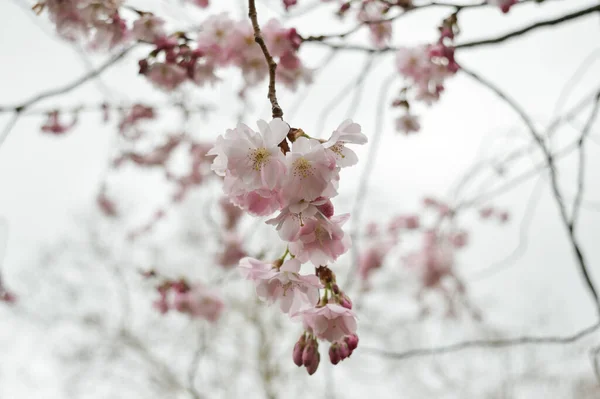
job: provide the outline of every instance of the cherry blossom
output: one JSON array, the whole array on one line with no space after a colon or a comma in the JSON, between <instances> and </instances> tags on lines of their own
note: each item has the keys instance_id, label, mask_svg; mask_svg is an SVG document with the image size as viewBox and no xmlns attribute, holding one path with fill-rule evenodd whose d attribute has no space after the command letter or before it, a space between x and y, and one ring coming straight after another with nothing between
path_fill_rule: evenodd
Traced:
<instances>
[{"instance_id":1,"label":"cherry blossom","mask_svg":"<svg viewBox=\"0 0 600 399\"><path fill-rule=\"evenodd\" d=\"M286 173L284 157L278 145L286 136L290 127L278 117L269 123L262 120L258 121L260 133L254 131L244 124L238 124L236 129L227 131L225 135L218 138L215 147L209 151L208 155L216 155L213 165L213 169L218 175L225 176L226 172L230 176L240 180L232 189L233 193L238 190L247 191L262 189L272 190L280 185L281 179ZM243 189L238 188L243 185Z\"/></svg>"},{"instance_id":2,"label":"cherry blossom","mask_svg":"<svg viewBox=\"0 0 600 399\"><path fill-rule=\"evenodd\" d=\"M301 262L296 259L290 259L283 263L279 268L252 258L245 258L240 261L239 266L244 276L249 279L255 281L257 295L262 299L270 303L279 301L281 311L285 313L296 312L304 307L316 305L319 299L319 290L322 286L316 276L303 276L299 274L301 266Z\"/></svg>"},{"instance_id":3,"label":"cherry blossom","mask_svg":"<svg viewBox=\"0 0 600 399\"><path fill-rule=\"evenodd\" d=\"M335 304L328 303L324 306L307 309L301 312L305 329L316 337L332 342L342 339L344 336L356 334L357 324L356 316L353 311L345 307Z\"/></svg>"},{"instance_id":4,"label":"cherry blossom","mask_svg":"<svg viewBox=\"0 0 600 399\"><path fill-rule=\"evenodd\" d=\"M133 23L132 34L135 39L139 41L150 42L155 42L156 40L165 36L165 32L164 28L165 22L162 18L157 17L151 14L145 14Z\"/></svg>"},{"instance_id":5,"label":"cherry blossom","mask_svg":"<svg viewBox=\"0 0 600 399\"><path fill-rule=\"evenodd\" d=\"M309 261L316 267L320 265L325 265L330 262L334 262L339 256L343 254L349 249L351 242L350 236L344 233L341 227L347 221L350 216L348 213L343 215L335 216L330 219L310 219L306 221L300 230L298 240L290 243L289 248L290 252L297 258L304 263Z\"/></svg>"}]
</instances>

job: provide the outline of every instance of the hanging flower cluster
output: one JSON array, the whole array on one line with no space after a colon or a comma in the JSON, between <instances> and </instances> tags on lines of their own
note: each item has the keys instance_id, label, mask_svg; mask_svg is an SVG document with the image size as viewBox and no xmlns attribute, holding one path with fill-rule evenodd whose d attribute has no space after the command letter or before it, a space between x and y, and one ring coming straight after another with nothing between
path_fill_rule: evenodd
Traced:
<instances>
[{"instance_id":1,"label":"hanging flower cluster","mask_svg":"<svg viewBox=\"0 0 600 399\"><path fill-rule=\"evenodd\" d=\"M35 4L33 8L38 14L47 11L50 19L56 26L57 33L68 40L80 42L88 44L91 49L112 49L126 42L129 38L129 31L125 20L120 17L119 9L124 1L120 0L107 0L103 1L85 0L45 0Z\"/></svg>"},{"instance_id":2,"label":"hanging flower cluster","mask_svg":"<svg viewBox=\"0 0 600 399\"><path fill-rule=\"evenodd\" d=\"M293 129L279 117L270 122L258 121L258 133L242 123L218 137L215 146L207 154L215 156L212 168L223 180L224 192L232 203L254 216L266 216L279 212L266 222L275 227L283 241L287 242L288 248L282 257L271 262L247 257L240 260L239 267L244 276L255 283L258 296L269 303L277 302L284 313L304 321L305 332L294 350L294 360L299 366L304 365L310 374L316 371L320 359L317 348L317 339L331 341L336 354L339 347L352 348L331 359L334 365L356 348L356 320L350 300L339 288L335 281L335 275L327 266L349 250L350 238L341 228L350 215L335 215L331 198L336 197L341 169L356 164L359 160L347 144L365 144L367 140L359 125L350 120L343 122L332 134L328 140L318 140L311 138L300 129ZM301 265L309 262L316 268L316 274L300 275ZM323 297L319 294L323 288Z\"/></svg>"},{"instance_id":3,"label":"hanging flower cluster","mask_svg":"<svg viewBox=\"0 0 600 399\"><path fill-rule=\"evenodd\" d=\"M396 65L399 73L407 79L408 85L402 89L398 98L393 102L392 106L403 108L406 112L395 121L397 130L409 134L420 130L420 124L417 117L410 112L410 103L408 94L412 93L415 101L423 102L428 105L438 101L444 89L445 80L456 73L460 68L454 57L453 39L458 31L456 13L444 20L439 28L440 37L437 43L411 48L404 47L398 50L396 58Z\"/></svg>"},{"instance_id":4,"label":"hanging flower cluster","mask_svg":"<svg viewBox=\"0 0 600 399\"><path fill-rule=\"evenodd\" d=\"M167 91L174 90L186 81L201 85L218 81L215 71L219 68L233 66L240 69L247 85L254 86L263 80L268 74L268 67L260 48L256 45L253 30L249 21L245 20L236 21L229 18L225 12L210 17L202 23L196 35L180 32L170 35L165 33L163 20L150 14L143 15L134 25L133 34L140 41L152 43L155 47L146 58L140 61L140 74L144 75L157 87ZM310 83L312 72L303 65L297 54L301 40L295 29L282 27L278 21L272 19L262 29L262 34L272 54L278 61L277 80L291 89L295 89L299 82Z\"/></svg>"},{"instance_id":5,"label":"hanging flower cluster","mask_svg":"<svg viewBox=\"0 0 600 399\"><path fill-rule=\"evenodd\" d=\"M153 304L155 309L164 314L171 310L186 314L193 318L202 318L215 323L221 315L224 309L224 304L219 295L200 283L190 284L184 279L174 280L164 279L155 287L160 296ZM155 272L148 272L143 275L146 277L156 277Z\"/></svg>"}]
</instances>

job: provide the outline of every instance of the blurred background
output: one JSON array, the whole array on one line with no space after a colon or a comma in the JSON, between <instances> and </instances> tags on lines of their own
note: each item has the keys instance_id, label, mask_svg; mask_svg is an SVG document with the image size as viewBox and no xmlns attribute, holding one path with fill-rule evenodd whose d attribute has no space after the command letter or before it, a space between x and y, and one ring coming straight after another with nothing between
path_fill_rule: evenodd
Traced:
<instances>
[{"instance_id":1,"label":"blurred background","mask_svg":"<svg viewBox=\"0 0 600 399\"><path fill-rule=\"evenodd\" d=\"M173 135L185 133L190 140L207 146L240 120L253 128L258 119L270 119L266 80L247 90L240 72L231 68L219 70L220 81L211 87L186 86L168 94L155 88L138 71L138 60L149 54L149 46L137 45L115 63L72 90L38 101L16 117L12 106L68 85L101 66L121 49L98 53L59 37L47 15L32 12L33 1L7 0L0 3L0 127L7 135L0 148L1 283L17 300L0 303L0 398L277 398L281 397L360 398L600 398L597 350L600 332L584 329L598 324L598 308L583 277L571 244L574 236L583 252L592 281L600 280L600 215L599 160L600 122L592 117L600 87L599 12L538 29L500 43L456 49L457 64L501 89L525 112L554 156L558 197L570 215L581 190L581 210L572 236L564 225L544 154L536 146L518 111L481 82L462 70L447 79L442 97L434 105L410 104L420 117L421 131L408 135L396 131L397 108L390 107L405 83L396 69L394 51L337 50L318 42L304 42L298 52L303 64L314 70L312 83L293 90L278 85L279 100L288 123L324 140L347 117L359 123L371 142L356 149L360 163L342 171L336 213L353 213L347 226L356 246L332 267L353 302L358 317L360 344L352 357L335 366L329 364L324 344L320 368L312 377L291 362L292 349L303 327L257 299L252 284L242 279L234 266L240 253L276 258L285 248L274 230L261 219L243 216L233 232L224 230L228 210L221 205L222 185L203 164L201 181L175 200L180 187L160 168L144 167L131 162L115 168L115 159L132 151L148 152ZM444 228L465 233L466 244L456 250L443 281L432 287L424 283L423 271L409 261L422 242L422 230L401 232L399 241L367 279L359 273L359 258L399 215L417 215L423 226L435 226L437 213L422 202L431 197L457 212ZM506 15L493 6L461 10L459 43L484 40L597 5L595 1L550 0L516 5ZM216 323L177 312L160 313L152 304L158 298L156 277L147 277L151 270L160 276L202 283L218 293L225 307ZM355 19L335 17L339 3L304 0L286 13L278 0L258 1L260 22L275 18L306 36L344 32L356 24ZM237 20L248 18L244 1L215 1L206 9L178 0L126 1L133 8L151 11L165 19L170 31L189 31L219 11ZM443 7L425 7L393 22L392 46L413 46L437 41L439 23L452 12ZM133 146L118 127L136 103L151 107L157 116L130 129L144 136ZM65 123L77 122L65 135L46 134L41 130L51 110L60 110ZM190 149L178 147L169 158L168 170L183 177L190 167ZM523 337L568 337L564 342L512 344L501 340ZM467 346L460 350L410 353L416 349L436 348L468 341L501 342ZM372 48L366 29L339 43ZM578 139L586 132L581 181ZM483 216L489 208L507 215L505 220Z\"/></svg>"}]
</instances>

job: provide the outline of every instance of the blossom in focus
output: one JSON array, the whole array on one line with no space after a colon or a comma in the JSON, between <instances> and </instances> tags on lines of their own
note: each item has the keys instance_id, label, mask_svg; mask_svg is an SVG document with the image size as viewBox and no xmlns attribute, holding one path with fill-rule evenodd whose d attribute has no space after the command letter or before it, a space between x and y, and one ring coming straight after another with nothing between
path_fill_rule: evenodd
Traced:
<instances>
[{"instance_id":1,"label":"blossom in focus","mask_svg":"<svg viewBox=\"0 0 600 399\"><path fill-rule=\"evenodd\" d=\"M342 168L355 165L358 161L357 155L350 149L346 147L346 144L366 144L368 140L366 136L361 131L361 127L350 119L348 119L341 124L333 133L329 140L323 146L332 152L336 159L336 165Z\"/></svg>"},{"instance_id":2,"label":"blossom in focus","mask_svg":"<svg viewBox=\"0 0 600 399\"><path fill-rule=\"evenodd\" d=\"M356 334L357 324L356 316L353 311L337 304L328 303L324 306L307 309L301 312L305 329L317 337L328 341L333 342L341 339L345 336Z\"/></svg>"},{"instance_id":3,"label":"blossom in focus","mask_svg":"<svg viewBox=\"0 0 600 399\"><path fill-rule=\"evenodd\" d=\"M351 242L350 236L342 230L342 226L349 218L349 214L335 216L330 219L311 219L305 222L301 229L297 240L289 244L289 251L298 259L303 263L310 261L316 267L333 262L341 255L345 253L349 249Z\"/></svg>"},{"instance_id":4,"label":"blossom in focus","mask_svg":"<svg viewBox=\"0 0 600 399\"><path fill-rule=\"evenodd\" d=\"M319 290L322 286L317 276L313 275L303 276L299 274L301 266L301 262L296 259L291 259L284 262L278 269L274 265L265 263L253 258L245 258L240 261L239 267L243 275L248 279L253 280L256 285L256 290L258 297L270 303L278 302L283 313L296 312L302 308L316 305L319 299Z\"/></svg>"}]
</instances>

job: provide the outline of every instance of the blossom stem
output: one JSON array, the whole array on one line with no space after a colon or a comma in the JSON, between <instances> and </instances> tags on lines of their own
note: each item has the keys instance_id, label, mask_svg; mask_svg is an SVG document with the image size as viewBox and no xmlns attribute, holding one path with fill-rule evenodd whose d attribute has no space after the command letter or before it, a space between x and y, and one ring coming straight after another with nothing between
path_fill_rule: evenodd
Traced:
<instances>
[{"instance_id":1,"label":"blossom stem","mask_svg":"<svg viewBox=\"0 0 600 399\"><path fill-rule=\"evenodd\" d=\"M268 97L272 107L272 118L283 118L283 112L277 100L275 83L277 64L270 53L262 36L258 20L255 0L248 0L249 7L249 11L248 15L252 23L254 33L255 41L260 47L265 57L269 70L269 78Z\"/></svg>"}]
</instances>

